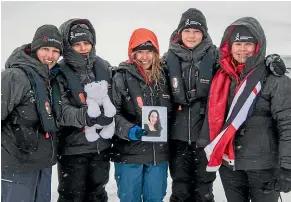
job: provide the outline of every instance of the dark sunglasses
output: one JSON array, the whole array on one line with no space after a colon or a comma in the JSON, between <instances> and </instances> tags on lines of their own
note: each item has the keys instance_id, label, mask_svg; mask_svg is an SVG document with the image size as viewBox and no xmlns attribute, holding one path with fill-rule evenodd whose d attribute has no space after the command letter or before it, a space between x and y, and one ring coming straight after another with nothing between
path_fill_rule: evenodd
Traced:
<instances>
[{"instance_id":1,"label":"dark sunglasses","mask_svg":"<svg viewBox=\"0 0 291 202\"><path fill-rule=\"evenodd\" d=\"M84 29L89 30L89 27L85 24L75 24L77 25L73 25L71 28L71 32L72 31L79 27Z\"/></svg>"}]
</instances>

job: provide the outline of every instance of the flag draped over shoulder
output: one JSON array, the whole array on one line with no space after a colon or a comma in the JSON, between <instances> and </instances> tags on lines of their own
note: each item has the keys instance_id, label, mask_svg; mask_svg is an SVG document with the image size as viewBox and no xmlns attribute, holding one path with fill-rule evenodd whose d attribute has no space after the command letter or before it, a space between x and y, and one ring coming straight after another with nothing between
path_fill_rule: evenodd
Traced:
<instances>
[{"instance_id":1,"label":"flag draped over shoulder","mask_svg":"<svg viewBox=\"0 0 291 202\"><path fill-rule=\"evenodd\" d=\"M212 81L208 106L208 115L210 142L204 149L208 160L208 164L206 170L209 172L214 172L218 170L224 160L230 165L234 166L235 162L235 157L233 140L237 131L251 113L257 96L261 89L266 69L264 65L260 65L252 70L245 78L237 88L236 92L225 121L225 113L228 97L228 93L231 81L227 73L222 69L219 70Z\"/></svg>"}]
</instances>

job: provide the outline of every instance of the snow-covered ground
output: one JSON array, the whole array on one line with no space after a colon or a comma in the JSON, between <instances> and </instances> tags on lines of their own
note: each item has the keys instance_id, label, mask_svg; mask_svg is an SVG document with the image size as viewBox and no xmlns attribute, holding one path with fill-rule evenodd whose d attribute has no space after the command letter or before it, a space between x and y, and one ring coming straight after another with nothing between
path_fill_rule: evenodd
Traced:
<instances>
[{"instance_id":1,"label":"snow-covered ground","mask_svg":"<svg viewBox=\"0 0 291 202\"><path fill-rule=\"evenodd\" d=\"M117 189L114 177L114 166L112 162L111 164L110 175L110 179L108 185L107 183L106 190L107 190L109 199L108 202L118 202L119 200L117 196ZM214 191L215 201L218 202L227 202L226 198L225 197L223 188L220 179L218 172L217 175L217 179L215 180L214 187ZM52 188L52 201L50 202L57 202L58 195L57 190L58 183L57 172L57 167L55 166L53 167ZM168 202L171 194L171 178L172 177L168 176L168 181L167 194L165 198L164 199L165 202ZM282 196L283 202L290 202L291 200L291 193L287 193L289 194L282 194Z\"/></svg>"},{"instance_id":2,"label":"snow-covered ground","mask_svg":"<svg viewBox=\"0 0 291 202\"><path fill-rule=\"evenodd\" d=\"M117 189L114 177L114 165L115 164L111 163L110 175L110 179L108 185L107 183L106 189L108 193L109 201L107 202L118 202L119 200L117 196ZM215 198L217 202L226 202L223 189L221 184L219 176L215 182L214 189ZM55 165L53 168L52 187L52 201L50 202L56 202L58 197L57 188L58 184L57 173L57 168ZM169 201L169 198L171 194L171 178L169 174L168 179L167 195L164 199L165 202Z\"/></svg>"},{"instance_id":3,"label":"snow-covered ground","mask_svg":"<svg viewBox=\"0 0 291 202\"><path fill-rule=\"evenodd\" d=\"M110 178L109 182L106 187L107 193L108 191L109 202L118 202L119 200L117 196L117 189L114 177L114 165L115 164L111 163L110 176ZM224 193L219 176L215 182L214 189L215 200L218 202L226 202L226 197L225 199ZM56 202L58 197L57 188L58 184L57 173L57 168L55 165L53 168L52 188L52 202ZM171 194L171 178L172 177L168 176L168 181L167 194L164 200L165 202L168 201Z\"/></svg>"}]
</instances>

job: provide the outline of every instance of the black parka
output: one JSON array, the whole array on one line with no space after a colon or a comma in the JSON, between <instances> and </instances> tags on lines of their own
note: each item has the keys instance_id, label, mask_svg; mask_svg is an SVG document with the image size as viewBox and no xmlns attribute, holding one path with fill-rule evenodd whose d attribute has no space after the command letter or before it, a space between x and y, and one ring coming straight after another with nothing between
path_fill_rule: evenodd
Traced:
<instances>
[{"instance_id":1,"label":"black parka","mask_svg":"<svg viewBox=\"0 0 291 202\"><path fill-rule=\"evenodd\" d=\"M68 83L63 75L60 73L57 79L59 82L61 94L61 115L60 120L61 130L61 134L58 139L59 140L58 144L60 155L69 155L87 153L93 153L100 152L111 147L111 141L100 138L94 142L88 142L85 136L83 129L86 125L86 121L87 105L85 104L79 107L79 102L75 100L68 86ZM91 23L85 19L73 19L61 24L60 31L64 41L64 50L63 55L64 59L59 63L65 65L72 69L75 74L79 79L83 87L88 83L94 82L95 78L93 66L96 61L95 45L93 45L92 49L87 58L73 50L69 41L69 34L71 25L77 22L87 24L93 36L94 43L96 43L95 31ZM110 69L109 71L110 64L104 59L104 65L108 70L108 77L110 77ZM110 89L107 93L111 94Z\"/></svg>"},{"instance_id":2,"label":"black parka","mask_svg":"<svg viewBox=\"0 0 291 202\"><path fill-rule=\"evenodd\" d=\"M52 133L49 138L45 138L45 133L42 127L36 105L35 95L29 79L24 71L18 67L30 69L34 70L44 82L44 86L50 86L50 75L48 66L43 64L39 61L30 56L30 44L26 44L14 50L14 51L8 59L6 63L6 69L1 74L1 156L2 170L8 170L12 172L29 172L42 169L54 165L56 162L56 134ZM42 90L49 95L49 89L47 88Z\"/></svg>"},{"instance_id":3,"label":"black parka","mask_svg":"<svg viewBox=\"0 0 291 202\"><path fill-rule=\"evenodd\" d=\"M267 169L269 168L280 167L291 169L291 88L291 79L284 75L280 77L276 76L269 71L268 75L266 77L261 91L257 96L251 116L247 118L245 122L237 132L235 138L234 144L235 150L235 170L242 170ZM258 65L264 63L266 51L266 38L263 30L258 21L250 17L245 17L236 21L227 28L222 39L221 46L222 47L228 39L230 28L237 25L243 25L247 26L254 36L258 39L259 47L260 47L258 53L248 59L244 68L240 75L240 81L242 81L250 71ZM229 93L228 103L226 111L228 111L234 96L235 88L239 85L232 76ZM208 136L207 124L204 124L201 134L201 138Z\"/></svg>"},{"instance_id":4,"label":"black parka","mask_svg":"<svg viewBox=\"0 0 291 202\"><path fill-rule=\"evenodd\" d=\"M176 29L171 35L169 49L179 58L182 77L184 87L185 91L190 91L196 87L198 77L194 75L199 74L200 66L201 61L206 54L206 52L211 50L215 52L213 59L213 72L215 72L217 67L216 64L217 56L216 52L217 50L208 34L206 36L199 45L192 49L187 48L181 44L180 39L176 41L178 34ZM173 139L187 142L190 144L198 139L199 134L203 123L204 115L201 111L204 107L200 105L206 105L207 97L205 99L193 101L187 105L181 105L181 108L178 103L174 103L173 108L173 113L171 123L171 128L170 139ZM165 62L167 65L168 57L168 53L165 53L164 58Z\"/></svg>"},{"instance_id":5,"label":"black parka","mask_svg":"<svg viewBox=\"0 0 291 202\"><path fill-rule=\"evenodd\" d=\"M142 127L142 121L139 116L137 116L135 103L132 99L136 99L130 95L131 90L128 88L139 88L142 94L144 106L162 106L167 107L168 111L168 115L170 115L171 109L170 95L169 94L168 86L164 73L160 83L161 83L159 91L151 84L146 84L145 80L139 72L136 64L133 64L122 62L117 69L117 72L113 78L112 89L113 102L116 107L117 113L115 117L116 123L116 133L113 143L113 152L112 161L117 162L137 164L149 164L147 163L155 164L168 161L168 144L161 142L146 142L129 140L128 134L130 129L135 125ZM134 87L126 84L130 83L126 79L126 74L129 74L137 81L139 85ZM164 104L161 105L161 100Z\"/></svg>"}]
</instances>

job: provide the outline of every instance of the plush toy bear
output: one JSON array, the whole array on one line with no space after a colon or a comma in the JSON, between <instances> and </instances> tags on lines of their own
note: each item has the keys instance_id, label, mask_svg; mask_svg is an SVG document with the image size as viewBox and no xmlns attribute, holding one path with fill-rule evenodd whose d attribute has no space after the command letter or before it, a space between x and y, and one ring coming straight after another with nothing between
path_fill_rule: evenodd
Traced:
<instances>
[{"instance_id":1,"label":"plush toy bear","mask_svg":"<svg viewBox=\"0 0 291 202\"><path fill-rule=\"evenodd\" d=\"M84 86L84 89L87 94L86 103L87 101L88 111L88 115L91 117L97 117L101 115L100 106L103 106L104 111L104 115L108 117L113 117L116 113L116 109L114 105L112 103L108 95L108 85L107 81L103 80L99 82L93 82L88 84ZM110 138L114 135L115 127L115 123L114 118L112 123L106 126L101 126L97 124L91 127L85 126L85 135L88 141L91 142L96 141L100 136L105 139L109 139ZM102 129L99 135L96 130L97 129Z\"/></svg>"}]
</instances>

